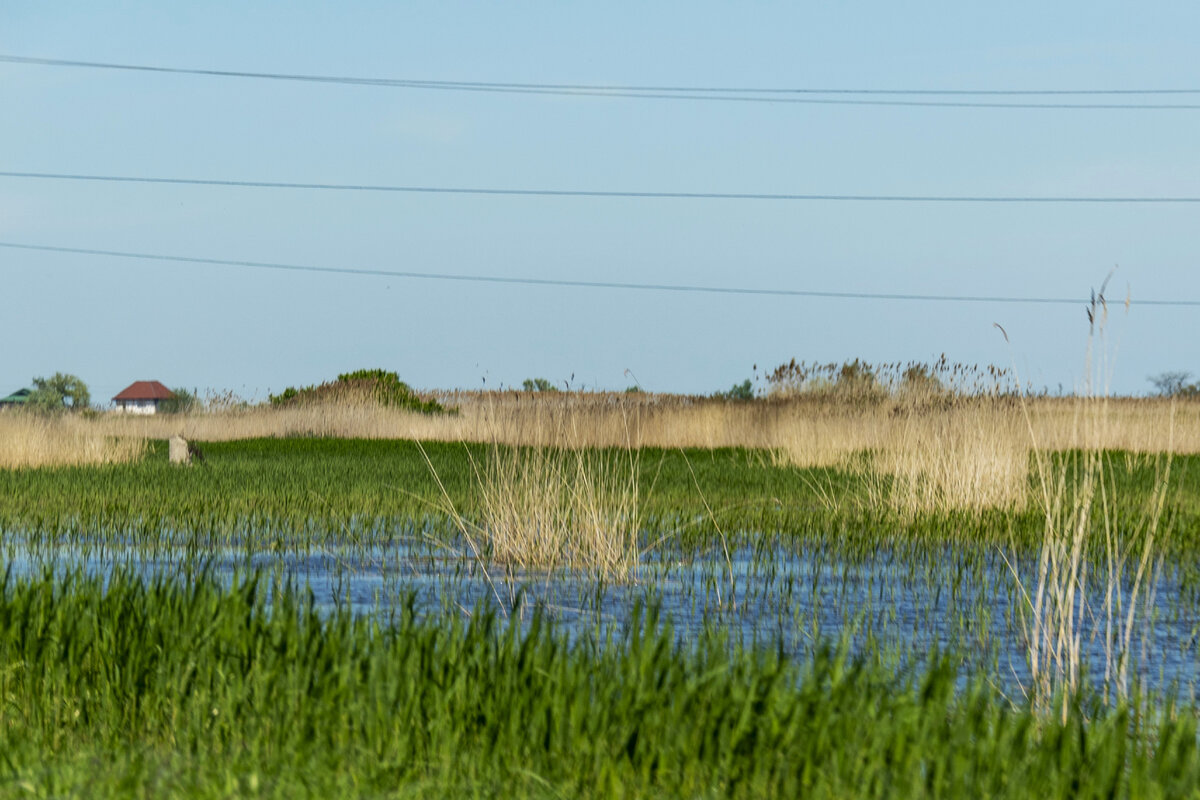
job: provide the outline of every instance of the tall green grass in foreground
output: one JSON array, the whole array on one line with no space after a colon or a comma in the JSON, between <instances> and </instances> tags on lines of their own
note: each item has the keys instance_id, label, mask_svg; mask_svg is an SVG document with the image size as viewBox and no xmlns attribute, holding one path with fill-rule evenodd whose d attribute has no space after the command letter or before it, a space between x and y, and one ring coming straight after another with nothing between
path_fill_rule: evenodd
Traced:
<instances>
[{"instance_id":1,"label":"tall green grass in foreground","mask_svg":"<svg viewBox=\"0 0 1200 800\"><path fill-rule=\"evenodd\" d=\"M117 570L105 581L73 575L22 580L8 574L0 590L0 797L584 796L777 797L1180 797L1200 794L1200 767L1195 720L1166 706L1151 717L1076 700L1063 721L1013 707L981 682L957 687L953 661L934 655L923 668L905 669L823 648L804 663L790 663L773 652L731 648L713 633L681 646L650 612L604 640L568 639L536 614L525 626L506 625L482 608L470 618L422 619L402 607L387 620L336 611L321 615L297 593L250 578L224 588L203 578L190 586L170 579L145 580Z\"/></svg>"}]
</instances>

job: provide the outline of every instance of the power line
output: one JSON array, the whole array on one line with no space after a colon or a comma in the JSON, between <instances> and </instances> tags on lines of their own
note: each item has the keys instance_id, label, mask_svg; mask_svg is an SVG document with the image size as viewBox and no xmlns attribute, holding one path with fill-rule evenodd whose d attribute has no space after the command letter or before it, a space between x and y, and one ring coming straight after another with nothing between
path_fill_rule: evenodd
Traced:
<instances>
[{"instance_id":1,"label":"power line","mask_svg":"<svg viewBox=\"0 0 1200 800\"><path fill-rule=\"evenodd\" d=\"M1093 97L1097 96L1130 97L1197 95L1200 90L1191 88L979 90L837 88L723 87L461 81L363 77L171 67L151 65L32 57L0 54L0 62L27 65L124 71L178 75L251 79L427 90L683 100L828 105L972 108L1125 110L1198 110L1198 103L1024 102L972 100L878 99L882 97Z\"/></svg>"},{"instance_id":2,"label":"power line","mask_svg":"<svg viewBox=\"0 0 1200 800\"><path fill-rule=\"evenodd\" d=\"M974 203L1050 203L1119 204L1200 204L1200 196L1026 196L818 194L588 190L505 188L291 182L107 175L63 173L0 171L0 178L170 185L395 193L601 198L785 201Z\"/></svg>"},{"instance_id":3,"label":"power line","mask_svg":"<svg viewBox=\"0 0 1200 800\"><path fill-rule=\"evenodd\" d=\"M810 290L605 281L594 281L426 272L306 265L272 262L197 257L43 245L0 241L0 247L21 250L206 265L229 266L287 271L479 283L489 283L599 289L609 289L731 295L745 295L900 301L1065 305L1088 304L1088 298L973 295L948 295ZM1190 307L1200 306L1200 300L1152 299L1129 302L1136 305Z\"/></svg>"}]
</instances>

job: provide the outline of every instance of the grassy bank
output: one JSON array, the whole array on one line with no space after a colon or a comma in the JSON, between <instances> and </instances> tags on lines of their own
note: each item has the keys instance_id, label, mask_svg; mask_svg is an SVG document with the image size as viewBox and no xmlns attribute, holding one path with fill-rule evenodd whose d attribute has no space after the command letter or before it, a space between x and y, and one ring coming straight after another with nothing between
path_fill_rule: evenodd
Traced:
<instances>
[{"instance_id":1,"label":"grassy bank","mask_svg":"<svg viewBox=\"0 0 1200 800\"><path fill-rule=\"evenodd\" d=\"M1175 797L1193 794L1200 782L1195 720L1166 708L1149 716L1075 703L1065 722L1044 718L1002 699L982 682L956 688L953 661L938 656L914 672L824 649L800 664L767 652L732 649L708 634L682 646L645 614L605 640L567 639L537 616L528 626L505 625L486 612L443 619L418 619L401 605L388 619L317 612L296 594L276 589L269 608L266 587L251 579L225 589L202 579L189 586L167 579L149 582L117 572L107 583L79 577L5 580L0 596L0 796L108 797L507 796L854 797Z\"/></svg>"}]
</instances>

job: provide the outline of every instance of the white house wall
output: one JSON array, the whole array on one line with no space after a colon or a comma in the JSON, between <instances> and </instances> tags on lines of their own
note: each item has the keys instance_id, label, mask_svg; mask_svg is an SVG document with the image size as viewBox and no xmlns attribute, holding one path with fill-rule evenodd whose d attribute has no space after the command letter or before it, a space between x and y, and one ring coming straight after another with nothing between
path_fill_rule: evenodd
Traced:
<instances>
[{"instance_id":1,"label":"white house wall","mask_svg":"<svg viewBox=\"0 0 1200 800\"><path fill-rule=\"evenodd\" d=\"M155 414L157 410L157 401L151 400L135 400L131 401L120 401L117 410L122 412L131 414L148 415Z\"/></svg>"}]
</instances>

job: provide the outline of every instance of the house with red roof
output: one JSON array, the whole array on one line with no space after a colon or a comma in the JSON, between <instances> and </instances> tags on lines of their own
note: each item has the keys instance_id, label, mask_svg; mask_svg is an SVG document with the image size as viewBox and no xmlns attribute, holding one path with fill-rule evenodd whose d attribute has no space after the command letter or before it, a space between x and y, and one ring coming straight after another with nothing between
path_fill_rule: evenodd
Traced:
<instances>
[{"instance_id":1,"label":"house with red roof","mask_svg":"<svg viewBox=\"0 0 1200 800\"><path fill-rule=\"evenodd\" d=\"M136 381L112 398L118 411L139 414L157 414L159 403L171 396L171 390L159 381Z\"/></svg>"}]
</instances>

